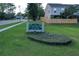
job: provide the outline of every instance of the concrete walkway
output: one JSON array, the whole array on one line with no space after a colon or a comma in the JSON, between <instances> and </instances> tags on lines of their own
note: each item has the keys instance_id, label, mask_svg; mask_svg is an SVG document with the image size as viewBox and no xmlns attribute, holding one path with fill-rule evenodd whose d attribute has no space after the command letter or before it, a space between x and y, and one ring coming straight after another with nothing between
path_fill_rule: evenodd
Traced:
<instances>
[{"instance_id":1,"label":"concrete walkway","mask_svg":"<svg viewBox=\"0 0 79 59\"><path fill-rule=\"evenodd\" d=\"M20 22L22 23L18 23L8 27L6 27L2 29L0 29L0 32L2 32L14 27L21 24L25 23L26 22Z\"/></svg>"}]
</instances>

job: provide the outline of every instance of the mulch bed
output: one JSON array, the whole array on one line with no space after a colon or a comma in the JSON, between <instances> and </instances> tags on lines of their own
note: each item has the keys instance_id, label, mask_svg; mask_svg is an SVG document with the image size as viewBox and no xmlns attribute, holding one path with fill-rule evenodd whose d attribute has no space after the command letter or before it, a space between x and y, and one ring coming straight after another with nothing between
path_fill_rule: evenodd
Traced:
<instances>
[{"instance_id":1,"label":"mulch bed","mask_svg":"<svg viewBox=\"0 0 79 59\"><path fill-rule=\"evenodd\" d=\"M67 45L73 41L69 38L63 35L55 34L52 33L52 34L44 32L40 33L34 32L30 33L26 33L29 35L27 37L32 40L36 41L47 44L56 45Z\"/></svg>"}]
</instances>

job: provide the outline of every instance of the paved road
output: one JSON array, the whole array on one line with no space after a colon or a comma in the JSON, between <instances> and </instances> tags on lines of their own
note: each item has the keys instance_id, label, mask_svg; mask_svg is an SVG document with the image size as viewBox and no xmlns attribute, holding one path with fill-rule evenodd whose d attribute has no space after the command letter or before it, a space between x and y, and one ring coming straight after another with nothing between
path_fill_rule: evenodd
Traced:
<instances>
[{"instance_id":1,"label":"paved road","mask_svg":"<svg viewBox=\"0 0 79 59\"><path fill-rule=\"evenodd\" d=\"M16 24L15 24L8 27L2 28L4 29L0 29L0 32L2 32L14 27L19 25L25 22L21 22Z\"/></svg>"},{"instance_id":2,"label":"paved road","mask_svg":"<svg viewBox=\"0 0 79 59\"><path fill-rule=\"evenodd\" d=\"M4 25L14 23L24 21L26 20L2 20L1 22L0 20L0 25Z\"/></svg>"}]
</instances>

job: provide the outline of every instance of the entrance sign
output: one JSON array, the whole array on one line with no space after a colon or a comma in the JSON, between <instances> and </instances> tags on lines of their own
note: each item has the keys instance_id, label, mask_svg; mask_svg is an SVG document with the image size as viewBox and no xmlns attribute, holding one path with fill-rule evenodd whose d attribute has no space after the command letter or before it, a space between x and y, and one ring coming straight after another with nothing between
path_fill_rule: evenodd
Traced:
<instances>
[{"instance_id":1,"label":"entrance sign","mask_svg":"<svg viewBox=\"0 0 79 59\"><path fill-rule=\"evenodd\" d=\"M71 43L72 42L71 38L69 38L63 35L57 34L52 33L52 34L45 32L44 31L44 23L42 22L37 21L33 22L34 21L28 21L27 24L27 35L28 33L27 38L43 43L48 44L62 45L65 45Z\"/></svg>"},{"instance_id":2,"label":"entrance sign","mask_svg":"<svg viewBox=\"0 0 79 59\"><path fill-rule=\"evenodd\" d=\"M31 21L33 22L30 21L28 22L27 23L27 32L44 32L44 23L42 22L37 21L35 22Z\"/></svg>"}]
</instances>

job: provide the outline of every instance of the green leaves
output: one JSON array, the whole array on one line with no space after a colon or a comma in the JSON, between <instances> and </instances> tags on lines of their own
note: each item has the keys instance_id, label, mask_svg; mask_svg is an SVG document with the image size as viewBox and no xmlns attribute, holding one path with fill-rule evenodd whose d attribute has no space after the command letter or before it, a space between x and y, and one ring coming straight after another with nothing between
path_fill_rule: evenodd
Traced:
<instances>
[{"instance_id":1,"label":"green leaves","mask_svg":"<svg viewBox=\"0 0 79 59\"><path fill-rule=\"evenodd\" d=\"M34 21L39 19L40 17L44 16L44 11L41 5L41 3L28 3L26 12L29 19L33 19Z\"/></svg>"},{"instance_id":2,"label":"green leaves","mask_svg":"<svg viewBox=\"0 0 79 59\"><path fill-rule=\"evenodd\" d=\"M8 19L14 17L14 13L15 15L14 11L15 7L16 8L14 4L12 3L0 3L0 18L2 19L7 18Z\"/></svg>"},{"instance_id":3,"label":"green leaves","mask_svg":"<svg viewBox=\"0 0 79 59\"><path fill-rule=\"evenodd\" d=\"M66 10L62 13L61 14L62 17L67 18L71 18L69 17L73 16L73 13L77 12L79 9L77 5L72 5L74 6L71 6L65 9Z\"/></svg>"},{"instance_id":4,"label":"green leaves","mask_svg":"<svg viewBox=\"0 0 79 59\"><path fill-rule=\"evenodd\" d=\"M30 18L34 20L34 22L37 18L38 14L38 7L37 3L28 3L27 8L28 14L28 18Z\"/></svg>"}]
</instances>

